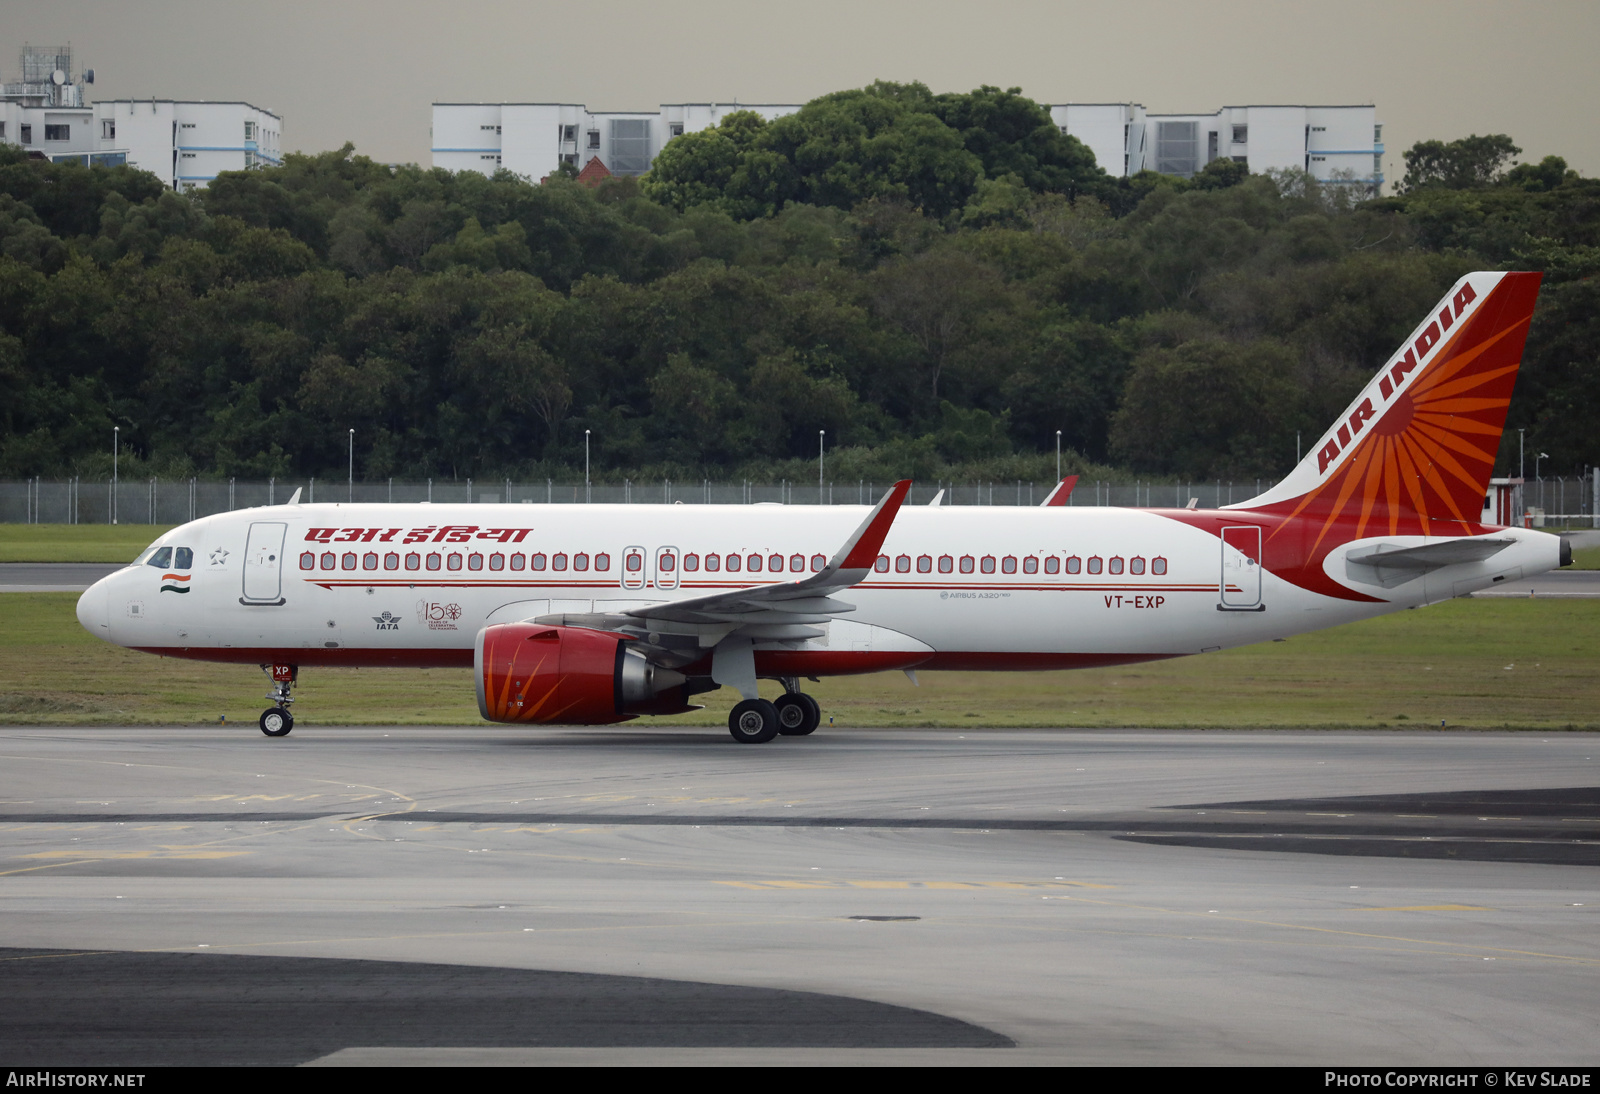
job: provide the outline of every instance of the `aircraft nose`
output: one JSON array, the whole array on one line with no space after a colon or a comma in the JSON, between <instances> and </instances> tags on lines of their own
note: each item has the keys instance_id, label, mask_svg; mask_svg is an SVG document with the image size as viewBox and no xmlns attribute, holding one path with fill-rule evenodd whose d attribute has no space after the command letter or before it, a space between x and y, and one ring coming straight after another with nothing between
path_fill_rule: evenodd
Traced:
<instances>
[{"instance_id":1,"label":"aircraft nose","mask_svg":"<svg viewBox=\"0 0 1600 1094\"><path fill-rule=\"evenodd\" d=\"M77 618L84 628L97 637L107 640L109 633L109 578L102 578L81 595L76 607Z\"/></svg>"}]
</instances>

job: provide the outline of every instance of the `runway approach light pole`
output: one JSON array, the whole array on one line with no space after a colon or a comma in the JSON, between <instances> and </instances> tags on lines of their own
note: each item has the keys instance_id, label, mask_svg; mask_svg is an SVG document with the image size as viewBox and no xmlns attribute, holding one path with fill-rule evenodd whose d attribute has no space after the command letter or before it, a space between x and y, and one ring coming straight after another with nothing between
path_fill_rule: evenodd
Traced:
<instances>
[{"instance_id":1,"label":"runway approach light pole","mask_svg":"<svg viewBox=\"0 0 1600 1094\"><path fill-rule=\"evenodd\" d=\"M1055 435L1056 439L1056 480L1058 484L1061 480L1061 446L1062 430L1057 430Z\"/></svg>"},{"instance_id":2,"label":"runway approach light pole","mask_svg":"<svg viewBox=\"0 0 1600 1094\"><path fill-rule=\"evenodd\" d=\"M585 500L587 504L591 499L590 470L590 430L585 429Z\"/></svg>"},{"instance_id":3,"label":"runway approach light pole","mask_svg":"<svg viewBox=\"0 0 1600 1094\"><path fill-rule=\"evenodd\" d=\"M114 426L113 461L113 474L111 515L111 522L114 526L118 523L117 516L118 472L119 440L120 426Z\"/></svg>"},{"instance_id":4,"label":"runway approach light pole","mask_svg":"<svg viewBox=\"0 0 1600 1094\"><path fill-rule=\"evenodd\" d=\"M349 429L348 470L348 491L347 500L353 503L353 446L354 428Z\"/></svg>"}]
</instances>

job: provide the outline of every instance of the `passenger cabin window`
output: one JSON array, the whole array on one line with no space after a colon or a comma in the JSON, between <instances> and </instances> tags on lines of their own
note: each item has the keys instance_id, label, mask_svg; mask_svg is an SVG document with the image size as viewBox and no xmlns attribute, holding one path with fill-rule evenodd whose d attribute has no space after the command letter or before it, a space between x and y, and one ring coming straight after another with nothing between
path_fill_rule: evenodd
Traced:
<instances>
[{"instance_id":1,"label":"passenger cabin window","mask_svg":"<svg viewBox=\"0 0 1600 1094\"><path fill-rule=\"evenodd\" d=\"M895 570L899 573L907 573L911 571L911 567L912 561L909 555L902 554L896 557L895 562Z\"/></svg>"},{"instance_id":2,"label":"passenger cabin window","mask_svg":"<svg viewBox=\"0 0 1600 1094\"><path fill-rule=\"evenodd\" d=\"M469 570L478 571L482 571L484 564L484 559L482 555L477 553L473 553L468 556L467 564Z\"/></svg>"},{"instance_id":3,"label":"passenger cabin window","mask_svg":"<svg viewBox=\"0 0 1600 1094\"><path fill-rule=\"evenodd\" d=\"M1053 556L1045 560L1044 569L1047 574L1056 574L1060 572L1060 560Z\"/></svg>"},{"instance_id":4,"label":"passenger cabin window","mask_svg":"<svg viewBox=\"0 0 1600 1094\"><path fill-rule=\"evenodd\" d=\"M698 572L700 560L698 553L686 553L683 558L683 572Z\"/></svg>"},{"instance_id":5,"label":"passenger cabin window","mask_svg":"<svg viewBox=\"0 0 1600 1094\"><path fill-rule=\"evenodd\" d=\"M503 554L497 553L492 553L488 559L488 566L491 571L502 571L505 566L505 558Z\"/></svg>"},{"instance_id":6,"label":"passenger cabin window","mask_svg":"<svg viewBox=\"0 0 1600 1094\"><path fill-rule=\"evenodd\" d=\"M1077 574L1081 572L1082 566L1082 561L1080 557L1076 556L1069 556L1066 561L1066 572L1069 574Z\"/></svg>"},{"instance_id":7,"label":"passenger cabin window","mask_svg":"<svg viewBox=\"0 0 1600 1094\"><path fill-rule=\"evenodd\" d=\"M953 557L948 555L940 555L938 562L938 571L941 573L949 573L953 572L954 562Z\"/></svg>"},{"instance_id":8,"label":"passenger cabin window","mask_svg":"<svg viewBox=\"0 0 1600 1094\"><path fill-rule=\"evenodd\" d=\"M426 569L430 571L438 571L441 567L441 555L437 553L429 553L426 557Z\"/></svg>"},{"instance_id":9,"label":"passenger cabin window","mask_svg":"<svg viewBox=\"0 0 1600 1094\"><path fill-rule=\"evenodd\" d=\"M884 555L880 555L875 561L874 566L875 571L881 573L888 572L890 567L890 560L888 556Z\"/></svg>"},{"instance_id":10,"label":"passenger cabin window","mask_svg":"<svg viewBox=\"0 0 1600 1094\"><path fill-rule=\"evenodd\" d=\"M399 569L400 559L397 553L391 552L385 554L383 560L383 568L390 571Z\"/></svg>"},{"instance_id":11,"label":"passenger cabin window","mask_svg":"<svg viewBox=\"0 0 1600 1094\"><path fill-rule=\"evenodd\" d=\"M509 564L511 571L523 571L526 565L526 561L523 553L514 553L510 557Z\"/></svg>"},{"instance_id":12,"label":"passenger cabin window","mask_svg":"<svg viewBox=\"0 0 1600 1094\"><path fill-rule=\"evenodd\" d=\"M536 552L530 556L530 569L536 571L543 571L546 569L547 561L546 555L541 552Z\"/></svg>"},{"instance_id":13,"label":"passenger cabin window","mask_svg":"<svg viewBox=\"0 0 1600 1094\"><path fill-rule=\"evenodd\" d=\"M760 572L762 569L762 557L758 554L750 554L746 560L747 568L748 572Z\"/></svg>"},{"instance_id":14,"label":"passenger cabin window","mask_svg":"<svg viewBox=\"0 0 1600 1094\"><path fill-rule=\"evenodd\" d=\"M1001 566L1002 573L1013 574L1017 572L1017 559L1013 556L1006 556L1002 559Z\"/></svg>"},{"instance_id":15,"label":"passenger cabin window","mask_svg":"<svg viewBox=\"0 0 1600 1094\"><path fill-rule=\"evenodd\" d=\"M1098 556L1091 556L1088 562L1088 572L1091 574L1100 574L1103 569L1103 559Z\"/></svg>"},{"instance_id":16,"label":"passenger cabin window","mask_svg":"<svg viewBox=\"0 0 1600 1094\"><path fill-rule=\"evenodd\" d=\"M1036 574L1039 569L1039 560L1035 557L1028 557L1023 560L1023 571L1027 574Z\"/></svg>"},{"instance_id":17,"label":"passenger cabin window","mask_svg":"<svg viewBox=\"0 0 1600 1094\"><path fill-rule=\"evenodd\" d=\"M705 570L708 572L718 572L721 567L721 557L715 554L708 554L705 558Z\"/></svg>"},{"instance_id":18,"label":"passenger cabin window","mask_svg":"<svg viewBox=\"0 0 1600 1094\"><path fill-rule=\"evenodd\" d=\"M1123 573L1124 567L1124 559L1119 556L1115 556L1110 559L1109 568L1109 573L1114 574L1119 574Z\"/></svg>"},{"instance_id":19,"label":"passenger cabin window","mask_svg":"<svg viewBox=\"0 0 1600 1094\"><path fill-rule=\"evenodd\" d=\"M1167 560L1163 557L1157 557L1151 560L1151 572L1155 575L1165 575L1167 572Z\"/></svg>"},{"instance_id":20,"label":"passenger cabin window","mask_svg":"<svg viewBox=\"0 0 1600 1094\"><path fill-rule=\"evenodd\" d=\"M335 568L336 560L336 555L332 552L325 552L321 557L321 568L324 570L331 570Z\"/></svg>"},{"instance_id":21,"label":"passenger cabin window","mask_svg":"<svg viewBox=\"0 0 1600 1094\"><path fill-rule=\"evenodd\" d=\"M409 571L414 571L419 569L421 564L421 556L417 553L408 553L405 557L405 569Z\"/></svg>"},{"instance_id":22,"label":"passenger cabin window","mask_svg":"<svg viewBox=\"0 0 1600 1094\"><path fill-rule=\"evenodd\" d=\"M996 561L994 556L983 556L980 562L981 573L992 574L996 571Z\"/></svg>"},{"instance_id":23,"label":"passenger cabin window","mask_svg":"<svg viewBox=\"0 0 1600 1094\"><path fill-rule=\"evenodd\" d=\"M928 573L932 571L932 560L931 556L925 555L920 555L917 560L917 573Z\"/></svg>"},{"instance_id":24,"label":"passenger cabin window","mask_svg":"<svg viewBox=\"0 0 1600 1094\"><path fill-rule=\"evenodd\" d=\"M975 561L972 555L963 555L960 560L960 572L964 574L969 574L974 572L974 567Z\"/></svg>"},{"instance_id":25,"label":"passenger cabin window","mask_svg":"<svg viewBox=\"0 0 1600 1094\"><path fill-rule=\"evenodd\" d=\"M303 552L300 556L300 568L303 570L311 570L315 568L315 555L311 552Z\"/></svg>"},{"instance_id":26,"label":"passenger cabin window","mask_svg":"<svg viewBox=\"0 0 1600 1094\"><path fill-rule=\"evenodd\" d=\"M566 571L568 564L568 556L563 552L556 552L551 559L551 569L555 571Z\"/></svg>"},{"instance_id":27,"label":"passenger cabin window","mask_svg":"<svg viewBox=\"0 0 1600 1094\"><path fill-rule=\"evenodd\" d=\"M727 572L739 572L741 568L741 556L737 554L728 554L725 559Z\"/></svg>"},{"instance_id":28,"label":"passenger cabin window","mask_svg":"<svg viewBox=\"0 0 1600 1094\"><path fill-rule=\"evenodd\" d=\"M601 572L608 572L610 567L610 557L608 553L601 552L594 555L594 570Z\"/></svg>"},{"instance_id":29,"label":"passenger cabin window","mask_svg":"<svg viewBox=\"0 0 1600 1094\"><path fill-rule=\"evenodd\" d=\"M1140 575L1144 574L1146 566L1146 560L1142 557L1136 556L1129 560L1129 573L1135 575Z\"/></svg>"},{"instance_id":30,"label":"passenger cabin window","mask_svg":"<svg viewBox=\"0 0 1600 1094\"><path fill-rule=\"evenodd\" d=\"M580 552L574 555L573 562L573 569L576 571L588 571L590 563L590 556L585 552Z\"/></svg>"}]
</instances>

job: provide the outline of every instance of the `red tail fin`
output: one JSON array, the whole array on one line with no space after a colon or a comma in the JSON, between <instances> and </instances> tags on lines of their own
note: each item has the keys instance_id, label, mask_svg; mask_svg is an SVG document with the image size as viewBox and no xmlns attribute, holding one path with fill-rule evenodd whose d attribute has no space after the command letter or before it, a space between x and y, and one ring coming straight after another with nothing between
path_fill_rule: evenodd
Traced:
<instances>
[{"instance_id":1,"label":"red tail fin","mask_svg":"<svg viewBox=\"0 0 1600 1094\"><path fill-rule=\"evenodd\" d=\"M1479 273L1463 278L1368 386L1301 465L1268 494L1248 504L1248 508L1316 519L1320 526L1317 543L1334 534L1339 542L1374 535L1466 535L1477 531L1541 278L1538 273Z\"/></svg>"},{"instance_id":2,"label":"red tail fin","mask_svg":"<svg viewBox=\"0 0 1600 1094\"><path fill-rule=\"evenodd\" d=\"M1375 536L1460 536L1480 533L1484 501L1541 280L1540 273L1474 273L1458 281L1291 474L1260 497L1229 509L1230 514L1249 518L1265 530L1263 566L1271 572L1305 588L1345 598L1371 599L1332 582L1323 571L1323 559L1340 544Z\"/></svg>"}]
</instances>

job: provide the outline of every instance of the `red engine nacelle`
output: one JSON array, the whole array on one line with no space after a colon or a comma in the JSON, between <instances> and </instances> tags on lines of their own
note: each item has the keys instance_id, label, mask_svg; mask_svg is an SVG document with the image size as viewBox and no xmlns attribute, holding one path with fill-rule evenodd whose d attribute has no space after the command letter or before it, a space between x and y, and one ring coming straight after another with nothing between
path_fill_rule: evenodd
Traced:
<instances>
[{"instance_id":1,"label":"red engine nacelle","mask_svg":"<svg viewBox=\"0 0 1600 1094\"><path fill-rule=\"evenodd\" d=\"M590 629L522 623L489 626L478 633L475 649L475 680L479 711L486 720L517 723L607 724L623 721L642 713L669 714L696 709L687 703L684 675L652 665L640 654L628 648L624 636Z\"/></svg>"}]
</instances>

